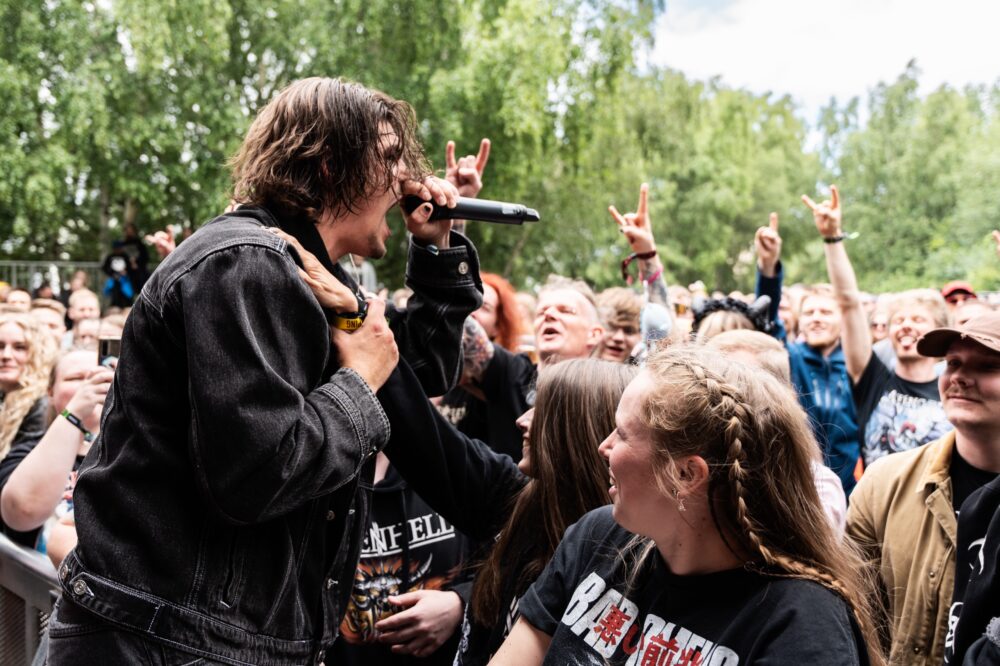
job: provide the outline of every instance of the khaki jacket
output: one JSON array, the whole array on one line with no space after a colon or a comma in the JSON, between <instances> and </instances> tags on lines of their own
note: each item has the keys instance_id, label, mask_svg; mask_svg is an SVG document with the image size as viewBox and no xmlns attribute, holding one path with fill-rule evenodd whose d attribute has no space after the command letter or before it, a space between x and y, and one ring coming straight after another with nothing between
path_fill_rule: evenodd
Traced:
<instances>
[{"instance_id":1,"label":"khaki jacket","mask_svg":"<svg viewBox=\"0 0 1000 666\"><path fill-rule=\"evenodd\" d=\"M925 664L937 666L942 663L949 610L954 586L955 551L957 522L952 503L952 491L949 467L956 434L952 433L911 451L891 455L877 461L866 471L851 497L847 520L847 533L872 555L877 564L887 597L891 626L890 664L913 666Z\"/></svg>"}]
</instances>

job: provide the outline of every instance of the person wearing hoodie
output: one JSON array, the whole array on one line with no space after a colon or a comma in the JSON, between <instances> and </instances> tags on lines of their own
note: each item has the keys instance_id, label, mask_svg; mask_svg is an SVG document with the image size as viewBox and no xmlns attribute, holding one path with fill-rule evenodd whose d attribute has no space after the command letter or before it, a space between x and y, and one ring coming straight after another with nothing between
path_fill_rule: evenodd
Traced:
<instances>
[{"instance_id":1,"label":"person wearing hoodie","mask_svg":"<svg viewBox=\"0 0 1000 666\"><path fill-rule=\"evenodd\" d=\"M785 342L788 351L792 382L823 451L824 463L837 474L848 497L856 484L854 473L860 454L857 419L851 384L840 342L842 314L831 288L817 285L805 293L799 301L798 318L802 341L788 340L778 310L782 293L783 272L780 260L782 242L777 214L772 212L768 226L759 228L755 236L755 247L758 256L756 294L771 297L770 315L775 324L775 337Z\"/></svg>"}]
</instances>

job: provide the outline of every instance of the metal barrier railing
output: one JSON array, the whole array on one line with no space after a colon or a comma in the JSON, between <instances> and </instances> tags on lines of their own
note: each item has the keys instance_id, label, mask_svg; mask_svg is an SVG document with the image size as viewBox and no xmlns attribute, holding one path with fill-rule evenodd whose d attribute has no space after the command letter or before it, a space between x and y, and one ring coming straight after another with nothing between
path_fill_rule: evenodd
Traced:
<instances>
[{"instance_id":1,"label":"metal barrier railing","mask_svg":"<svg viewBox=\"0 0 1000 666\"><path fill-rule=\"evenodd\" d=\"M30 665L38 647L40 639L59 593L59 588L56 571L48 558L41 554L18 546L0 534L0 664L12 666Z\"/></svg>"},{"instance_id":2,"label":"metal barrier railing","mask_svg":"<svg viewBox=\"0 0 1000 666\"><path fill-rule=\"evenodd\" d=\"M32 261L0 260L0 280L17 287L33 290L41 284L50 284L67 285L75 270L83 270L88 274L90 281L90 289L99 293L104 276L101 262L47 261Z\"/></svg>"}]
</instances>

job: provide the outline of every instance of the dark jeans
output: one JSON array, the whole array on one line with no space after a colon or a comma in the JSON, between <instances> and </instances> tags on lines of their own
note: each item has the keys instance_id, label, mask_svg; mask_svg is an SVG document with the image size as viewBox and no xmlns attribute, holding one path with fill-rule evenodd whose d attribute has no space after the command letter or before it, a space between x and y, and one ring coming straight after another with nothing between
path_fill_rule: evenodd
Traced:
<instances>
[{"instance_id":1,"label":"dark jeans","mask_svg":"<svg viewBox=\"0 0 1000 666\"><path fill-rule=\"evenodd\" d=\"M206 666L217 663L158 643L131 632L118 629L61 597L57 604L48 624L48 665L53 666L104 666L116 664L142 666Z\"/></svg>"}]
</instances>

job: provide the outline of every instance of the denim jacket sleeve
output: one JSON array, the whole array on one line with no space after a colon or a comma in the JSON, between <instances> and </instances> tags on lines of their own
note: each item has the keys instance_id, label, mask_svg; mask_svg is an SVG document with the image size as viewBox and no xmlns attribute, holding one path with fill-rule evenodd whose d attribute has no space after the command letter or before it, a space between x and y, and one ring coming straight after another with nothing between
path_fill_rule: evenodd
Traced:
<instances>
[{"instance_id":1,"label":"denim jacket sleeve","mask_svg":"<svg viewBox=\"0 0 1000 666\"><path fill-rule=\"evenodd\" d=\"M423 247L411 241L406 273L406 285L415 292L408 300L405 315L397 310L389 314L389 320L400 350L400 356L406 359L427 395L436 396L446 394L457 383L461 370L461 340L465 319L482 304L482 286L476 250L469 240L456 232L451 232L450 248L439 250L430 246Z\"/></svg>"},{"instance_id":2,"label":"denim jacket sleeve","mask_svg":"<svg viewBox=\"0 0 1000 666\"><path fill-rule=\"evenodd\" d=\"M436 511L463 533L476 540L493 539L509 516L511 504L527 480L510 457L493 451L483 442L469 438L452 426L425 397L420 396L415 376L405 361L401 361L387 382L377 393L391 425L392 436L385 449L385 453L413 490Z\"/></svg>"},{"instance_id":3,"label":"denim jacket sleeve","mask_svg":"<svg viewBox=\"0 0 1000 666\"><path fill-rule=\"evenodd\" d=\"M259 523L285 514L311 499L335 490L358 476L364 461L389 439L388 421L368 385L353 371L342 367L324 380L330 349L329 332L324 315L306 285L298 277L292 258L278 247L246 244L222 249L202 259L202 265L181 275L166 296L163 315L185 347L189 376L188 388L191 413L188 441L189 453L199 488L223 519L238 524Z\"/></svg>"}]
</instances>

